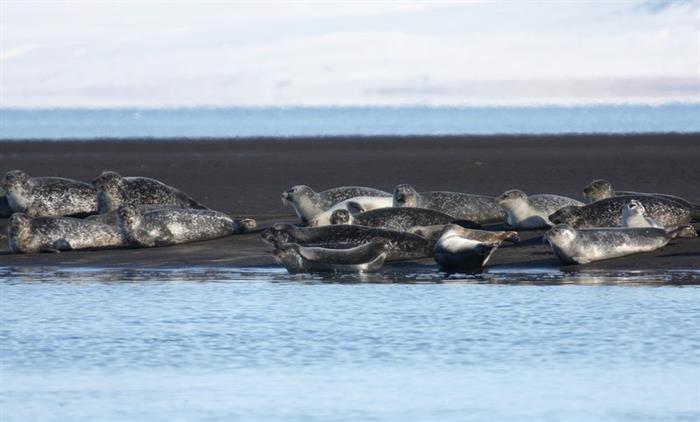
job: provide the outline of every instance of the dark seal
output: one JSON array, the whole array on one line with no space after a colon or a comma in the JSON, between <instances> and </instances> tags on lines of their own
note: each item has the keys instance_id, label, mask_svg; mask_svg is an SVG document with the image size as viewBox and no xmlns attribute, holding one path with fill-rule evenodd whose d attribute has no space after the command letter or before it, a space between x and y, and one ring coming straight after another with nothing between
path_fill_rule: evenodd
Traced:
<instances>
[{"instance_id":1,"label":"dark seal","mask_svg":"<svg viewBox=\"0 0 700 422\"><path fill-rule=\"evenodd\" d=\"M298 227L283 222L265 230L262 234L262 239L276 247L288 243L297 243L304 246L317 246L341 249L358 246L368 242L375 238L388 240L391 246L388 253L387 261L409 260L432 257L434 242L420 236L409 233L383 229L352 225L334 225L310 228Z\"/></svg>"}]
</instances>

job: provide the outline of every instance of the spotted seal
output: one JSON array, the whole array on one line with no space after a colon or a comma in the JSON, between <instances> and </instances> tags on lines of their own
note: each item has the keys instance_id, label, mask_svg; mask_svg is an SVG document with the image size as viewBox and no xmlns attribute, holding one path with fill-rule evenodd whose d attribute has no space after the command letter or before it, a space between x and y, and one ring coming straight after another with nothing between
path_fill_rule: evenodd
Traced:
<instances>
[{"instance_id":1,"label":"spotted seal","mask_svg":"<svg viewBox=\"0 0 700 422\"><path fill-rule=\"evenodd\" d=\"M5 174L1 184L9 204L13 211L25 213L30 217L47 216L72 216L92 214L97 213L97 192L90 184L71 179L56 177L32 177L19 170L14 170Z\"/></svg>"},{"instance_id":2,"label":"spotted seal","mask_svg":"<svg viewBox=\"0 0 700 422\"><path fill-rule=\"evenodd\" d=\"M393 202L391 197L355 197L341 202L318 214L308 221L307 225L310 227L318 227L332 224L331 223L331 218L334 212L341 209L359 213L371 210L389 207L391 207Z\"/></svg>"},{"instance_id":3,"label":"spotted seal","mask_svg":"<svg viewBox=\"0 0 700 422\"><path fill-rule=\"evenodd\" d=\"M11 216L14 211L13 210L10 205L6 195L3 189L0 186L0 218L6 218Z\"/></svg>"},{"instance_id":4,"label":"spotted seal","mask_svg":"<svg viewBox=\"0 0 700 422\"><path fill-rule=\"evenodd\" d=\"M317 246L335 248L346 248L358 246L368 242L375 238L381 238L390 242L391 247L388 253L387 261L409 260L432 257L434 242L414 234L383 229L352 225L332 225L312 228L306 227L298 227L284 223L278 223L262 232L262 239L276 247L288 243L297 243L304 246Z\"/></svg>"},{"instance_id":5,"label":"spotted seal","mask_svg":"<svg viewBox=\"0 0 700 422\"><path fill-rule=\"evenodd\" d=\"M410 231L418 227L432 226L437 225L444 225L455 222L454 218L441 212L433 210L420 208L380 208L369 211L353 215L349 210L341 209L334 211L331 216L331 224L350 224L401 231ZM480 228L481 226L472 222L464 221L459 221L463 227L468 225L472 228Z\"/></svg>"},{"instance_id":6,"label":"spotted seal","mask_svg":"<svg viewBox=\"0 0 700 422\"><path fill-rule=\"evenodd\" d=\"M179 208L194 209L208 209L207 207L199 203L183 192L160 181L146 177L124 177L113 171L105 171L92 182L93 186L98 190L98 207L99 213L107 213L115 210L124 205L161 205Z\"/></svg>"},{"instance_id":7,"label":"spotted seal","mask_svg":"<svg viewBox=\"0 0 700 422\"><path fill-rule=\"evenodd\" d=\"M400 184L393 191L393 207L405 207L426 208L442 212L455 218L471 221L478 224L494 223L503 221L506 216L505 212L497 203L494 197L454 192L440 191L417 192L410 184Z\"/></svg>"},{"instance_id":8,"label":"spotted seal","mask_svg":"<svg viewBox=\"0 0 700 422\"><path fill-rule=\"evenodd\" d=\"M630 196L619 196L603 199L584 206L567 206L555 212L548 217L553 224L568 224L576 228L617 227L622 226L622 210L631 200L635 200L643 205L647 216L665 227L682 225L691 222L693 218L700 218L700 207L688 207L674 200L661 197L640 195L642 196L628 195Z\"/></svg>"},{"instance_id":9,"label":"spotted seal","mask_svg":"<svg viewBox=\"0 0 700 422\"><path fill-rule=\"evenodd\" d=\"M11 250L17 253L55 252L71 250L112 248L126 246L127 242L121 231L115 227L93 221L69 217L39 217L31 218L23 213L14 213L10 219L8 234L9 242Z\"/></svg>"},{"instance_id":10,"label":"spotted seal","mask_svg":"<svg viewBox=\"0 0 700 422\"><path fill-rule=\"evenodd\" d=\"M611 182L603 179L596 179L583 189L583 197L590 203L603 199L619 196L656 196L674 200L681 203L687 207L699 206L679 196L659 193L644 193L628 191L618 191L614 190Z\"/></svg>"},{"instance_id":11,"label":"spotted seal","mask_svg":"<svg viewBox=\"0 0 700 422\"><path fill-rule=\"evenodd\" d=\"M637 253L653 251L662 247L685 230L686 226L667 231L661 228L611 228L577 229L567 224L558 224L544 234L544 241L549 244L553 252L566 264L584 264L596 261L620 257Z\"/></svg>"},{"instance_id":12,"label":"spotted seal","mask_svg":"<svg viewBox=\"0 0 700 422\"><path fill-rule=\"evenodd\" d=\"M295 243L281 245L273 251L273 258L287 269L289 273L312 272L373 272L381 268L387 256L390 246L390 242L383 238L374 238L368 242L358 246L346 249L335 249L319 247L305 247Z\"/></svg>"},{"instance_id":13,"label":"spotted seal","mask_svg":"<svg viewBox=\"0 0 700 422\"><path fill-rule=\"evenodd\" d=\"M118 226L118 217L119 209L105 213L101 214L97 214L89 216L85 219L92 221L97 221L106 224L114 226ZM154 205L139 205L131 206L140 213L144 213L152 211L168 209L181 209L177 207L158 205Z\"/></svg>"},{"instance_id":14,"label":"spotted seal","mask_svg":"<svg viewBox=\"0 0 700 422\"><path fill-rule=\"evenodd\" d=\"M464 228L460 226L451 224L444 227L434 249L434 258L441 269L449 271L460 270L473 270L485 266L490 258L503 241L517 242L519 240L517 232L511 231L500 231L496 232Z\"/></svg>"},{"instance_id":15,"label":"spotted seal","mask_svg":"<svg viewBox=\"0 0 700 422\"><path fill-rule=\"evenodd\" d=\"M351 186L339 187L323 191L318 193L308 186L304 185L297 185L282 193L282 203L292 205L296 213L303 223L307 223L317 215L327 210L333 206L339 203L355 197L391 197L391 194L377 189L367 187Z\"/></svg>"},{"instance_id":16,"label":"spotted seal","mask_svg":"<svg viewBox=\"0 0 700 422\"><path fill-rule=\"evenodd\" d=\"M579 201L559 195L545 194L527 195L523 191L515 189L507 191L497 198L497 202L506 210L507 214L506 221L507 225L515 229L539 229L551 226L548 216L562 207L573 205L580 206L585 205Z\"/></svg>"},{"instance_id":17,"label":"spotted seal","mask_svg":"<svg viewBox=\"0 0 700 422\"><path fill-rule=\"evenodd\" d=\"M252 230L257 225L254 219L235 220L223 213L211 210L175 208L141 212L134 206L121 206L118 212L118 224L130 245L137 247L149 247L166 246L213 239L229 235L242 233Z\"/></svg>"}]
</instances>

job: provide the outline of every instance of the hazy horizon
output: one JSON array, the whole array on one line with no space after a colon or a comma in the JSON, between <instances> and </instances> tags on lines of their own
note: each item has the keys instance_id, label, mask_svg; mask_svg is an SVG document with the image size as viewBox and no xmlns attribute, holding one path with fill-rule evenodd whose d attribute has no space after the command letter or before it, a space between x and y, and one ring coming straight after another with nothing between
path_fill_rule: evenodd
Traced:
<instances>
[{"instance_id":1,"label":"hazy horizon","mask_svg":"<svg viewBox=\"0 0 700 422\"><path fill-rule=\"evenodd\" d=\"M695 1L528 3L479 2L419 3L396 2L339 4L299 3L154 3L19 2L6 0L0 3L0 108L146 108L336 106L452 106L700 103L700 43L697 30L699 3Z\"/></svg>"}]
</instances>

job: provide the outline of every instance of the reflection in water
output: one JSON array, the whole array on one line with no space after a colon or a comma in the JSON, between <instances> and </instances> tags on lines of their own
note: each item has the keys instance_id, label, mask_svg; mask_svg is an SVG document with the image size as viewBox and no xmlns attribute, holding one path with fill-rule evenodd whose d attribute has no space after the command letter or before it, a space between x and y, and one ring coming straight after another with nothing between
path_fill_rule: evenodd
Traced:
<instances>
[{"instance_id":1,"label":"reflection in water","mask_svg":"<svg viewBox=\"0 0 700 422\"><path fill-rule=\"evenodd\" d=\"M684 285L700 284L700 270L646 271L566 271L548 268L532 269L533 268L488 269L479 273L457 273L449 274L432 270L428 271L419 266L413 267L407 266L370 274L289 274L283 269L275 267L242 267L220 268L192 267L177 269L125 269L103 268L0 267L0 282L11 283L84 283L89 282L112 283L130 283L205 282L224 283L239 282L307 283L469 283L554 285L559 284L567 284Z\"/></svg>"}]
</instances>

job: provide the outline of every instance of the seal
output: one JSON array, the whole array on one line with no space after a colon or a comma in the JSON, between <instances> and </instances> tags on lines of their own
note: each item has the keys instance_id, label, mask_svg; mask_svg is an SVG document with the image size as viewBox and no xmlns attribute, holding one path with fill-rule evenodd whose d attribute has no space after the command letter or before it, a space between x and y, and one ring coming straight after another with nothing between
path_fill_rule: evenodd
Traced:
<instances>
[{"instance_id":1,"label":"seal","mask_svg":"<svg viewBox=\"0 0 700 422\"><path fill-rule=\"evenodd\" d=\"M506 221L507 225L515 229L521 229L525 230L547 228L552 225L548 216L563 207L572 205L579 206L585 205L579 201L563 196L548 194L526 195L523 191L515 189L507 191L497 198L497 202L506 210L507 214Z\"/></svg>"},{"instance_id":2,"label":"seal","mask_svg":"<svg viewBox=\"0 0 700 422\"><path fill-rule=\"evenodd\" d=\"M374 188L355 186L347 186L335 188L316 193L313 189L305 185L297 185L282 193L282 201L284 205L291 204L300 220L305 224L319 214L339 203L355 197L390 197L391 194Z\"/></svg>"},{"instance_id":3,"label":"seal","mask_svg":"<svg viewBox=\"0 0 700 422\"><path fill-rule=\"evenodd\" d=\"M319 247L305 247L295 243L282 245L273 251L273 258L287 269L289 273L318 272L373 272L381 268L387 256L391 244L384 238L375 238L364 244L346 249L335 249Z\"/></svg>"},{"instance_id":4,"label":"seal","mask_svg":"<svg viewBox=\"0 0 700 422\"><path fill-rule=\"evenodd\" d=\"M641 196L631 195L627 196L619 196L603 199L584 206L567 206L550 215L549 220L555 224L568 224L576 228L617 227L622 226L622 209L633 200L638 201L645 209L645 214L665 227L683 225L689 223L695 218L700 217L700 207L688 207L674 200L662 197L641 195Z\"/></svg>"},{"instance_id":5,"label":"seal","mask_svg":"<svg viewBox=\"0 0 700 422\"><path fill-rule=\"evenodd\" d=\"M86 219L91 221L95 221L114 226L118 226L118 218L119 210L115 210L102 214L97 214L89 216ZM181 209L178 207L167 206L157 205L138 205L132 206L137 211L142 214L147 212L159 210L176 209Z\"/></svg>"},{"instance_id":6,"label":"seal","mask_svg":"<svg viewBox=\"0 0 700 422\"><path fill-rule=\"evenodd\" d=\"M405 207L426 208L442 212L455 218L471 221L478 224L494 223L503 221L506 216L505 211L499 206L494 197L454 192L440 191L431 191L418 193L410 184L400 184L393 191L393 207Z\"/></svg>"},{"instance_id":7,"label":"seal","mask_svg":"<svg viewBox=\"0 0 700 422\"><path fill-rule=\"evenodd\" d=\"M545 233L543 238L545 242L549 244L553 252L566 264L584 264L596 261L620 257L632 254L653 251L662 247L685 230L687 227L679 227L670 231L659 228L613 228L577 229L567 224L558 224Z\"/></svg>"},{"instance_id":8,"label":"seal","mask_svg":"<svg viewBox=\"0 0 700 422\"><path fill-rule=\"evenodd\" d=\"M10 205L5 193L3 189L0 186L0 218L7 218L11 216L14 211Z\"/></svg>"},{"instance_id":9,"label":"seal","mask_svg":"<svg viewBox=\"0 0 700 422\"><path fill-rule=\"evenodd\" d=\"M183 192L152 178L142 177L123 177L114 171L105 171L92 182L93 186L98 190L98 210L101 214L116 210L122 205L161 205L176 208L199 209L208 209L207 207L199 203Z\"/></svg>"},{"instance_id":10,"label":"seal","mask_svg":"<svg viewBox=\"0 0 700 422\"><path fill-rule=\"evenodd\" d=\"M446 271L467 271L481 268L486 265L492 255L505 240L516 242L520 239L515 231L500 231L494 232L464 228L460 226L451 224L444 227L434 249L434 258L440 268Z\"/></svg>"},{"instance_id":11,"label":"seal","mask_svg":"<svg viewBox=\"0 0 700 422\"><path fill-rule=\"evenodd\" d=\"M686 206L690 207L699 206L681 197L674 195L655 193L644 193L628 191L616 191L614 190L611 182L603 179L596 179L583 189L583 197L590 203L603 199L619 196L656 196L674 200L679 202Z\"/></svg>"},{"instance_id":12,"label":"seal","mask_svg":"<svg viewBox=\"0 0 700 422\"><path fill-rule=\"evenodd\" d=\"M250 231L256 227L256 221L251 219L235 220L223 213L211 210L174 208L151 211L141 213L135 206L122 206L118 212L118 225L131 246L140 247L149 247L166 246L212 239Z\"/></svg>"},{"instance_id":13,"label":"seal","mask_svg":"<svg viewBox=\"0 0 700 422\"><path fill-rule=\"evenodd\" d=\"M433 210L420 208L393 208L389 207L376 209L353 215L349 210L345 209L335 210L332 214L330 220L331 224L350 224L401 231L409 231L414 228L418 227L449 224L455 222L454 218L441 212ZM465 221L459 221L464 226L470 225L473 229L482 227L476 223Z\"/></svg>"},{"instance_id":14,"label":"seal","mask_svg":"<svg viewBox=\"0 0 700 422\"><path fill-rule=\"evenodd\" d=\"M114 227L102 223L69 217L39 217L31 218L23 213L14 213L10 219L8 234L10 249L17 253L57 252L71 250L113 248L126 246L127 242L121 231Z\"/></svg>"},{"instance_id":15,"label":"seal","mask_svg":"<svg viewBox=\"0 0 700 422\"><path fill-rule=\"evenodd\" d=\"M5 174L2 183L2 188L5 192L8 203L14 212L21 212L30 217L47 216L74 216L92 214L97 213L97 194L95 189L89 184L75 180L57 177L32 177L19 170L14 170Z\"/></svg>"},{"instance_id":16,"label":"seal","mask_svg":"<svg viewBox=\"0 0 700 422\"><path fill-rule=\"evenodd\" d=\"M639 201L632 199L622 209L621 222L622 227L640 228L645 227L650 227L663 228L663 225L658 222L657 221L646 216L646 211L643 205Z\"/></svg>"},{"instance_id":17,"label":"seal","mask_svg":"<svg viewBox=\"0 0 700 422\"><path fill-rule=\"evenodd\" d=\"M285 223L279 223L263 231L261 237L268 243L276 247L288 243L297 243L304 246L315 246L335 248L346 248L358 246L368 242L375 238L380 238L389 241L391 245L386 260L393 261L418 259L432 257L434 242L417 235L409 233L383 229L352 225L332 225L320 227L298 227Z\"/></svg>"},{"instance_id":18,"label":"seal","mask_svg":"<svg viewBox=\"0 0 700 422\"><path fill-rule=\"evenodd\" d=\"M343 201L320 213L307 222L308 227L318 227L332 224L331 223L331 217L336 210L348 210L352 212L358 213L381 208L391 207L393 202L392 197L355 197L350 199Z\"/></svg>"}]
</instances>

